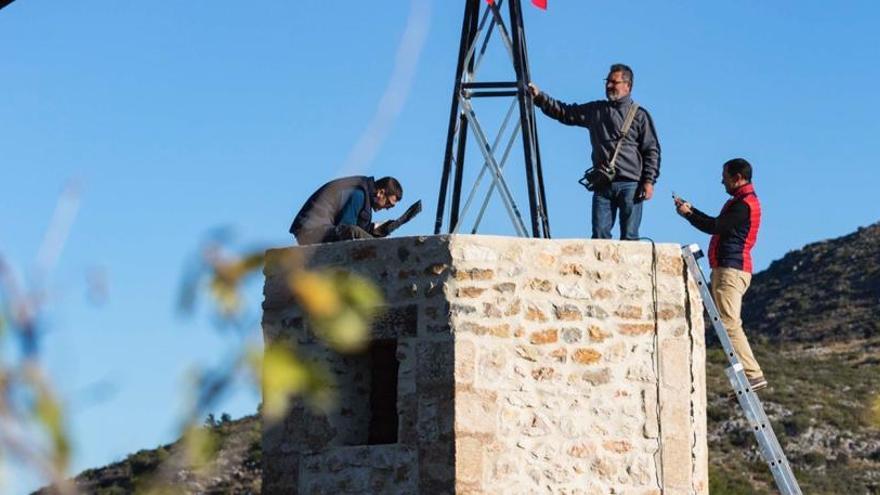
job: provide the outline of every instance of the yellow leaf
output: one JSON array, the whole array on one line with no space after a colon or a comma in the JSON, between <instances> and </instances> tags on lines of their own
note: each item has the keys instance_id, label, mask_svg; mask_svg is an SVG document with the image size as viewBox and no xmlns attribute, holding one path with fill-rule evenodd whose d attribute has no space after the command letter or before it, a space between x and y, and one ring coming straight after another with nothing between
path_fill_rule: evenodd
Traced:
<instances>
[{"instance_id":1,"label":"yellow leaf","mask_svg":"<svg viewBox=\"0 0 880 495\"><path fill-rule=\"evenodd\" d=\"M323 337L332 347L341 352L354 352L363 349L366 344L369 332L369 323L365 317L349 307L347 307L332 318L321 322L319 326Z\"/></svg>"},{"instance_id":2,"label":"yellow leaf","mask_svg":"<svg viewBox=\"0 0 880 495\"><path fill-rule=\"evenodd\" d=\"M221 313L225 316L235 315L240 309L242 303L239 288L245 276L263 267L264 259L262 252L247 255L228 261L218 261L213 264L213 275L210 280L209 287L210 292L216 302Z\"/></svg>"},{"instance_id":3,"label":"yellow leaf","mask_svg":"<svg viewBox=\"0 0 880 495\"><path fill-rule=\"evenodd\" d=\"M70 458L70 443L64 426L63 413L61 406L54 398L49 391L43 384L37 383L37 399L35 405L35 414L37 419L43 426L49 435L52 447L52 459L54 468L60 472L66 472Z\"/></svg>"},{"instance_id":4,"label":"yellow leaf","mask_svg":"<svg viewBox=\"0 0 880 495\"><path fill-rule=\"evenodd\" d=\"M241 257L230 260L219 261L214 264L215 275L231 285L236 285L240 282L242 278L263 266L264 258L263 253L252 253Z\"/></svg>"},{"instance_id":5,"label":"yellow leaf","mask_svg":"<svg viewBox=\"0 0 880 495\"><path fill-rule=\"evenodd\" d=\"M243 265L246 272L248 273L262 268L264 264L265 260L264 253L262 250L257 252L245 255L241 261Z\"/></svg>"},{"instance_id":6,"label":"yellow leaf","mask_svg":"<svg viewBox=\"0 0 880 495\"><path fill-rule=\"evenodd\" d=\"M235 286L230 285L221 279L216 278L211 281L210 289L213 297L214 297L222 314L229 315L236 313L239 309L241 304L241 300L238 292Z\"/></svg>"},{"instance_id":7,"label":"yellow leaf","mask_svg":"<svg viewBox=\"0 0 880 495\"><path fill-rule=\"evenodd\" d=\"M338 292L331 279L325 274L301 271L292 273L288 279L289 288L294 296L309 316L313 318L324 318L329 317L339 311L341 304Z\"/></svg>"}]
</instances>

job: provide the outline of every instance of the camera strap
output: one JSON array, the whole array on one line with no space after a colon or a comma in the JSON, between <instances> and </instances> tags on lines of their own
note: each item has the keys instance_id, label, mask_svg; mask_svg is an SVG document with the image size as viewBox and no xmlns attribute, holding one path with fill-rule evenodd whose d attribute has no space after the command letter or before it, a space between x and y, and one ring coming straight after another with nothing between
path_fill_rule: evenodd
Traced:
<instances>
[{"instance_id":1,"label":"camera strap","mask_svg":"<svg viewBox=\"0 0 880 495\"><path fill-rule=\"evenodd\" d=\"M639 106L639 104L633 101L625 118L623 126L621 130L621 137L618 141L613 155L611 160L609 163L609 168L613 174L615 171L615 166L622 144L626 137L629 131Z\"/></svg>"}]
</instances>

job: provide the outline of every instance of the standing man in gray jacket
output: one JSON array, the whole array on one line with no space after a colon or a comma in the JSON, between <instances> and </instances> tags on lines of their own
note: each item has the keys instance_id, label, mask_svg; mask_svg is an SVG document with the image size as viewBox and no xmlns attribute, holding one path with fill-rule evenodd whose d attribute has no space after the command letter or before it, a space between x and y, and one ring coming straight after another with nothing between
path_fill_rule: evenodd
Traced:
<instances>
[{"instance_id":1,"label":"standing man in gray jacket","mask_svg":"<svg viewBox=\"0 0 880 495\"><path fill-rule=\"evenodd\" d=\"M591 159L593 166L605 166L610 162L619 140L623 139L615 164L616 174L608 186L594 190L592 201L592 239L611 239L611 231L618 213L620 218L620 238L624 240L635 240L639 238L639 227L642 215L642 203L652 198L655 183L660 171L660 146L650 114L643 107L638 107L631 127L625 136L621 136L625 118L633 102L631 96L634 77L631 68L623 64L615 64L610 67L609 73L605 81L606 100L599 100L581 104L569 104L560 102L541 91L534 83L529 83L529 89L537 106L548 116L566 125L585 127L589 132L592 149Z\"/></svg>"}]
</instances>

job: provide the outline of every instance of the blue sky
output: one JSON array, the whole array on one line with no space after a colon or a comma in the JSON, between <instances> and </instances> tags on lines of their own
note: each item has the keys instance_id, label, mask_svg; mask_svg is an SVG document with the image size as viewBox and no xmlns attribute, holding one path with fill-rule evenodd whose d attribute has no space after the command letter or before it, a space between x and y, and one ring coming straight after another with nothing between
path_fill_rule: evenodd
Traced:
<instances>
[{"instance_id":1,"label":"blue sky","mask_svg":"<svg viewBox=\"0 0 880 495\"><path fill-rule=\"evenodd\" d=\"M217 363L241 342L215 330L207 313L181 320L174 310L184 265L208 230L232 225L242 245L289 246L288 224L303 200L320 184L342 173L397 176L405 187L404 205L422 198L426 211L398 232L408 236L432 232L464 2L419 0L386 2L151 2L18 0L0 12L0 178L0 254L27 280L59 196L70 179L81 184L80 207L49 284L53 291L43 344L47 367L67 400L76 444L75 470L101 465L175 439L185 369ZM755 185L764 207L764 221L754 255L757 269L807 243L841 235L880 220L875 194L874 143L879 132L878 8L875 2L752 1L697 4L682 2L600 2L551 0L547 13L524 5L532 75L538 86L566 102L604 98L602 81L611 62L627 62L635 71L634 98L652 113L664 154L655 200L647 203L641 233L662 242L708 242L673 212L670 195L673 190L705 211L716 212L726 199L720 182L720 164L739 155L755 165ZM590 153L585 129L564 127L540 115L538 123L551 228L557 239L588 236L589 197L577 183ZM96 269L106 274L109 296L102 306L88 303L86 277ZM509 235L514 232L496 197L480 232ZM259 397L244 390L217 408L236 417L255 411ZM504 55L498 44L480 75L486 80L508 76ZM527 211L518 152L509 164L509 179L521 209ZM487 103L477 113L494 129L502 103ZM369 128L382 140L368 153L356 145ZM36 482L14 474L6 489L17 494ZM392 80L391 103L377 109ZM481 166L472 147L467 171ZM405 33L408 18L420 29ZM258 311L258 288L251 303ZM248 338L260 339L256 326Z\"/></svg>"}]
</instances>

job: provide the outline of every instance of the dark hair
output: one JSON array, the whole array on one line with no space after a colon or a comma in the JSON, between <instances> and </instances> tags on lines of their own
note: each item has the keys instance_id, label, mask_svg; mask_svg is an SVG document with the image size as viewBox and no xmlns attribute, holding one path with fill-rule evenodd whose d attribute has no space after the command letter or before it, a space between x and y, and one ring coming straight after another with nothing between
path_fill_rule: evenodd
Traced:
<instances>
[{"instance_id":1,"label":"dark hair","mask_svg":"<svg viewBox=\"0 0 880 495\"><path fill-rule=\"evenodd\" d=\"M616 72L622 72L625 80L629 82L630 88L632 88L634 81L634 77L632 69L628 65L617 63L610 66L609 74Z\"/></svg>"},{"instance_id":2,"label":"dark hair","mask_svg":"<svg viewBox=\"0 0 880 495\"><path fill-rule=\"evenodd\" d=\"M742 158L734 158L724 163L723 167L727 174L731 176L735 174L738 174L749 183L752 179L752 166L748 161Z\"/></svg>"},{"instance_id":3,"label":"dark hair","mask_svg":"<svg viewBox=\"0 0 880 495\"><path fill-rule=\"evenodd\" d=\"M402 187L397 179L390 177L383 177L374 182L378 190L379 188L384 189L386 197L387 196L393 195L397 197L398 201L403 199L403 192Z\"/></svg>"}]
</instances>

